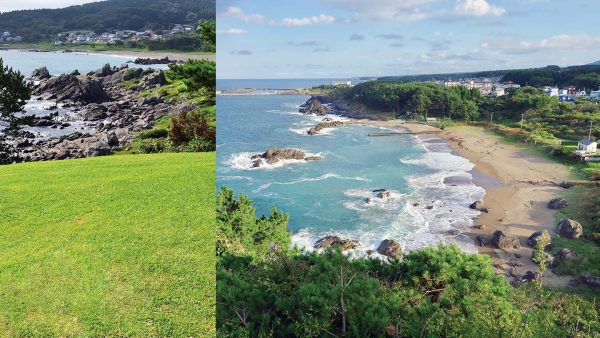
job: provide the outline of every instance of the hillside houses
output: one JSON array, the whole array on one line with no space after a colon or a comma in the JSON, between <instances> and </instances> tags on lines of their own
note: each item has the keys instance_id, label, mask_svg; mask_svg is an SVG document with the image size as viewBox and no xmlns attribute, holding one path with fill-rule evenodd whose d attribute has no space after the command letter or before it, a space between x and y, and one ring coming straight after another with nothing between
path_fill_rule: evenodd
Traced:
<instances>
[{"instance_id":1,"label":"hillside houses","mask_svg":"<svg viewBox=\"0 0 600 338\"><path fill-rule=\"evenodd\" d=\"M21 36L13 36L10 32L6 31L8 32L1 32L0 37L0 42L22 42L23 40Z\"/></svg>"},{"instance_id":2,"label":"hillside houses","mask_svg":"<svg viewBox=\"0 0 600 338\"><path fill-rule=\"evenodd\" d=\"M128 30L119 30L111 32L106 32L99 34L89 31L74 32L58 34L55 39L54 44L57 45L69 44L76 45L92 44L97 43L114 44L120 41L135 41L158 40L168 39L170 37L181 34L190 34L196 32L196 26L185 24L175 24L171 29L165 30L155 31L148 29L142 31Z\"/></svg>"},{"instance_id":3,"label":"hillside houses","mask_svg":"<svg viewBox=\"0 0 600 338\"><path fill-rule=\"evenodd\" d=\"M568 86L570 87L560 89L557 87L546 86L544 89L544 93L549 96L558 98L560 102L575 102L579 98L596 99L596 100L600 99L600 90L596 91L591 91L589 95L587 94L586 90L579 89L573 86Z\"/></svg>"},{"instance_id":4,"label":"hillside houses","mask_svg":"<svg viewBox=\"0 0 600 338\"><path fill-rule=\"evenodd\" d=\"M466 79L450 80L434 81L434 83L448 87L462 86L466 87L470 89L478 89L482 95L489 96L504 96L506 93L506 89L516 87L521 87L518 85L510 82L504 83L500 83L497 79L489 78L464 78Z\"/></svg>"}]
</instances>

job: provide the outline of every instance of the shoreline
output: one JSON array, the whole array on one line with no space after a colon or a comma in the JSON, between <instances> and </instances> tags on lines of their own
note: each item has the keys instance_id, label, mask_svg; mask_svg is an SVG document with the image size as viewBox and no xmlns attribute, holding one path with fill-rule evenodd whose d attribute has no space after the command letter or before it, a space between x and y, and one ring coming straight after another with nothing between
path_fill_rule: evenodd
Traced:
<instances>
[{"instance_id":1,"label":"shoreline","mask_svg":"<svg viewBox=\"0 0 600 338\"><path fill-rule=\"evenodd\" d=\"M533 232L547 230L551 235L555 234L556 222L554 218L556 211L545 207L550 199L560 197L564 189L553 183L566 181L572 178L567 167L531 154L526 148L506 143L491 131L482 128L467 126L450 127L443 130L424 124L395 121L354 120L357 123L417 134L435 131L435 135L449 142L451 147L458 155L471 161L475 166L472 172L474 184L481 186L485 189L484 206L490 208L489 213L483 213L473 221L477 224L486 226L481 229L473 228L468 233L475 243L478 235L489 239L495 231L499 230L519 238L521 248L507 251L489 246L478 247L478 252L492 257L495 272L506 276L509 281L515 282L528 271L537 271L537 265L532 260L533 249L527 246L527 239ZM567 286L573 277L555 275L548 268L543 279L545 285L552 286Z\"/></svg>"},{"instance_id":2,"label":"shoreline","mask_svg":"<svg viewBox=\"0 0 600 338\"><path fill-rule=\"evenodd\" d=\"M119 57L142 58L160 59L167 57L172 60L177 61L185 61L189 59L198 60L203 60L216 61L216 54L206 54L199 52L192 52L188 53L184 52L162 51L122 50L89 50L69 49L74 53L78 53L94 55L106 55ZM24 48L9 48L2 50L7 51L29 52L50 53L61 53L66 49L46 49Z\"/></svg>"}]
</instances>

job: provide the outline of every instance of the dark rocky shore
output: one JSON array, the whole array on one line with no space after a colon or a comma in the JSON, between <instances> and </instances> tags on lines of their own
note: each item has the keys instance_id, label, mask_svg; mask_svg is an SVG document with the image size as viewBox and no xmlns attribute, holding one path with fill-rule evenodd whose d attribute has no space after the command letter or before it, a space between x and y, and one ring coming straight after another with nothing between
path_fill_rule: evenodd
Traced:
<instances>
[{"instance_id":1,"label":"dark rocky shore","mask_svg":"<svg viewBox=\"0 0 600 338\"><path fill-rule=\"evenodd\" d=\"M36 116L32 122L31 127L55 129L63 129L75 121L88 127L85 132L79 131L57 137L42 138L26 128L13 135L0 135L0 140L12 147L21 161L37 161L98 156L109 154L128 145L138 133L153 126L154 121L170 113L193 109L194 105L165 102L161 97L140 97L140 92L164 85L167 81L162 70L130 68L126 65L119 67L112 67L107 64L102 68L84 75L77 71L52 77L46 68L37 69L28 78L34 85L32 99L51 103L47 116ZM55 111L59 108L69 112L69 121Z\"/></svg>"},{"instance_id":2,"label":"dark rocky shore","mask_svg":"<svg viewBox=\"0 0 600 338\"><path fill-rule=\"evenodd\" d=\"M179 60L172 60L168 58L170 57L166 57L161 59L149 58L138 58L133 61L129 61L126 63L131 63L139 65L151 65L164 64L168 64L183 63L183 61Z\"/></svg>"},{"instance_id":3,"label":"dark rocky shore","mask_svg":"<svg viewBox=\"0 0 600 338\"><path fill-rule=\"evenodd\" d=\"M322 116L330 114L355 119L361 119L380 120L385 118L377 116L364 110L360 110L354 109L346 102L343 99L336 96L311 96L304 104L300 106L299 112L302 113Z\"/></svg>"}]
</instances>

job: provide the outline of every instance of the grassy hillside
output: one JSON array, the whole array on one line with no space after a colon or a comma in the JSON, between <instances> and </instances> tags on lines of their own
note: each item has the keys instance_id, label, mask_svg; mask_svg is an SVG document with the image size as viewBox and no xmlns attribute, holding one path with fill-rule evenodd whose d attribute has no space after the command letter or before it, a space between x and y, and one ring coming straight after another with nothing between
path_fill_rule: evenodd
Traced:
<instances>
[{"instance_id":1,"label":"grassy hillside","mask_svg":"<svg viewBox=\"0 0 600 338\"><path fill-rule=\"evenodd\" d=\"M0 13L0 31L9 31L15 35L21 35L25 41L32 42L45 41L48 37L67 31L89 30L98 33L108 31L128 29L135 30L146 29L169 29L174 23L195 23L200 19L215 19L215 0L109 0L57 9L22 10L4 13Z\"/></svg>"},{"instance_id":2,"label":"grassy hillside","mask_svg":"<svg viewBox=\"0 0 600 338\"><path fill-rule=\"evenodd\" d=\"M127 155L63 161L19 164L0 167L0 336L214 336L215 296L215 202L215 153L187 154Z\"/></svg>"}]
</instances>

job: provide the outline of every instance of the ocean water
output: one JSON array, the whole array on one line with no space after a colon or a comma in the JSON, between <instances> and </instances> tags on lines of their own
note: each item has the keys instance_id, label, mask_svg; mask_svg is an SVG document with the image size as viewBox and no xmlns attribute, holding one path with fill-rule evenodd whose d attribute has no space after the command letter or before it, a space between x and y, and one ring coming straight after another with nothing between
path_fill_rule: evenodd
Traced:
<instances>
[{"instance_id":1,"label":"ocean water","mask_svg":"<svg viewBox=\"0 0 600 338\"><path fill-rule=\"evenodd\" d=\"M48 68L49 72L54 75L69 73L77 69L80 73L84 74L97 69L108 63L112 66L119 66L129 61L135 60L136 56L118 56L101 54L85 53L40 52L32 52L13 50L0 50L0 56L4 61L4 66L9 66L27 76L34 70L44 66ZM157 68L166 69L167 65L152 65L153 68ZM136 67L145 68L150 66L142 66L130 64L129 67Z\"/></svg>"},{"instance_id":2,"label":"ocean water","mask_svg":"<svg viewBox=\"0 0 600 338\"><path fill-rule=\"evenodd\" d=\"M308 88L334 82L334 81L349 80L346 79L322 78L324 79L250 79L217 79L217 88L220 90L245 88L264 89L295 89Z\"/></svg>"},{"instance_id":3,"label":"ocean water","mask_svg":"<svg viewBox=\"0 0 600 338\"><path fill-rule=\"evenodd\" d=\"M471 182L473 163L452 153L446 142L433 136L367 137L369 133L383 131L378 128L356 125L330 129L318 136L308 136L306 131L324 118L297 113L298 108L308 96L269 96L242 96L218 97L217 166L217 186L231 186L236 192L247 194L254 200L259 215L269 213L273 205L290 214L288 229L294 232L293 243L309 250L319 238L331 234L360 241L361 245L352 255L364 255L366 251L376 249L382 240L388 238L396 240L408 251L443 242L454 242L466 251L477 251L472 242L466 235L453 236L448 233L452 228L466 232L479 212L469 209L469 204L483 196L484 190ZM323 158L318 162L290 161L269 167L251 168L250 156L263 152L273 146L296 148ZM372 190L386 189L392 192L390 199L379 199Z\"/></svg>"}]
</instances>

